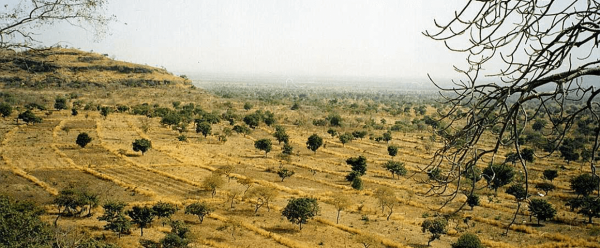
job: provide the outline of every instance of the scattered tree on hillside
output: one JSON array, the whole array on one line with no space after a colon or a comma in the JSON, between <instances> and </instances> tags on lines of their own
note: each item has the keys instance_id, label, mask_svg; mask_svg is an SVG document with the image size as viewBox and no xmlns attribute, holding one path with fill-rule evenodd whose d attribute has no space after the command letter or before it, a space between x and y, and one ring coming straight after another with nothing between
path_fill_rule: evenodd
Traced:
<instances>
[{"instance_id":1,"label":"scattered tree on hillside","mask_svg":"<svg viewBox=\"0 0 600 248\"><path fill-rule=\"evenodd\" d=\"M361 140L367 135L367 131L363 131L365 130L361 131L354 131L350 134L356 139L361 139Z\"/></svg>"},{"instance_id":2,"label":"scattered tree on hillside","mask_svg":"<svg viewBox=\"0 0 600 248\"><path fill-rule=\"evenodd\" d=\"M383 133L382 138L383 138L383 142L384 141L387 143L392 140L392 137L391 132L388 131L388 132Z\"/></svg>"},{"instance_id":3,"label":"scattered tree on hillside","mask_svg":"<svg viewBox=\"0 0 600 248\"><path fill-rule=\"evenodd\" d=\"M334 194L332 200L335 207L337 211L336 224L339 224L340 213L341 211L346 209L351 206L351 202L350 198L343 194Z\"/></svg>"},{"instance_id":4,"label":"scattered tree on hillside","mask_svg":"<svg viewBox=\"0 0 600 248\"><path fill-rule=\"evenodd\" d=\"M83 132L78 135L76 139L76 144L83 148L92 141L92 138L85 132Z\"/></svg>"},{"instance_id":5,"label":"scattered tree on hillside","mask_svg":"<svg viewBox=\"0 0 600 248\"><path fill-rule=\"evenodd\" d=\"M456 243L452 243L451 246L453 248L483 248L485 247L481 242L477 235L469 233L468 233L461 235L458 239Z\"/></svg>"},{"instance_id":6,"label":"scattered tree on hillside","mask_svg":"<svg viewBox=\"0 0 600 248\"><path fill-rule=\"evenodd\" d=\"M11 105L5 102L1 102L3 103L0 103L0 116L1 114L3 118L5 118L11 115L13 110L13 109Z\"/></svg>"},{"instance_id":7,"label":"scattered tree on hillside","mask_svg":"<svg viewBox=\"0 0 600 248\"><path fill-rule=\"evenodd\" d=\"M63 110L68 108L67 103L67 99L60 97L55 98L54 109L59 110Z\"/></svg>"},{"instance_id":8,"label":"scattered tree on hillside","mask_svg":"<svg viewBox=\"0 0 600 248\"><path fill-rule=\"evenodd\" d=\"M270 152L272 148L272 144L270 139L261 139L254 142L254 147L265 152L265 157L267 157L268 152Z\"/></svg>"},{"instance_id":9,"label":"scattered tree on hillside","mask_svg":"<svg viewBox=\"0 0 600 248\"><path fill-rule=\"evenodd\" d=\"M100 113L104 118L105 120L109 114L112 113L112 109L111 108L106 106L102 106L100 109Z\"/></svg>"},{"instance_id":10,"label":"scattered tree on hillside","mask_svg":"<svg viewBox=\"0 0 600 248\"><path fill-rule=\"evenodd\" d=\"M243 119L244 123L246 123L250 128L255 129L260 124L261 118L262 120L261 114L257 113L253 113L253 114L246 115Z\"/></svg>"},{"instance_id":11,"label":"scattered tree on hillside","mask_svg":"<svg viewBox=\"0 0 600 248\"><path fill-rule=\"evenodd\" d=\"M215 169L215 173L221 175L225 175L228 179L228 183L232 177L233 178L232 174L234 173L235 169L236 168L232 165L223 165L225 166L220 166L216 171Z\"/></svg>"},{"instance_id":12,"label":"scattered tree on hillside","mask_svg":"<svg viewBox=\"0 0 600 248\"><path fill-rule=\"evenodd\" d=\"M316 152L323 144L323 139L316 134L312 134L308 139L306 143L308 149L312 151L316 154Z\"/></svg>"},{"instance_id":13,"label":"scattered tree on hillside","mask_svg":"<svg viewBox=\"0 0 600 248\"><path fill-rule=\"evenodd\" d=\"M497 193L497 189L512 182L514 175L514 168L504 164L495 164L485 168L482 173L483 178L487 181L489 186Z\"/></svg>"},{"instance_id":14,"label":"scattered tree on hillside","mask_svg":"<svg viewBox=\"0 0 600 248\"><path fill-rule=\"evenodd\" d=\"M247 102L245 102L243 106L243 108L247 111L248 111L253 108L253 105L251 103Z\"/></svg>"},{"instance_id":15,"label":"scattered tree on hillside","mask_svg":"<svg viewBox=\"0 0 600 248\"><path fill-rule=\"evenodd\" d=\"M338 132L334 129L330 128L327 130L327 133L331 135L332 138L336 136L337 134L338 136Z\"/></svg>"},{"instance_id":16,"label":"scattered tree on hillside","mask_svg":"<svg viewBox=\"0 0 600 248\"><path fill-rule=\"evenodd\" d=\"M573 191L579 195L586 196L590 195L598 186L598 178L593 175L586 173L570 179L570 186Z\"/></svg>"},{"instance_id":17,"label":"scattered tree on hillside","mask_svg":"<svg viewBox=\"0 0 600 248\"><path fill-rule=\"evenodd\" d=\"M202 134L206 139L207 135L211 134L212 129L211 124L205 121L204 122L198 123L196 126L196 133L202 133Z\"/></svg>"},{"instance_id":18,"label":"scattered tree on hillside","mask_svg":"<svg viewBox=\"0 0 600 248\"><path fill-rule=\"evenodd\" d=\"M557 176L558 178L558 172L557 170L547 169L543 171L543 178L551 181L552 182Z\"/></svg>"},{"instance_id":19,"label":"scattered tree on hillside","mask_svg":"<svg viewBox=\"0 0 600 248\"><path fill-rule=\"evenodd\" d=\"M289 141L289 136L286 132L285 128L281 126L276 126L275 128L276 130L274 134L273 135L279 143L284 142L284 144L287 144Z\"/></svg>"},{"instance_id":20,"label":"scattered tree on hillside","mask_svg":"<svg viewBox=\"0 0 600 248\"><path fill-rule=\"evenodd\" d=\"M214 211L213 210L213 209L209 207L207 203L201 202L195 202L185 207L185 214L187 214L196 215L199 219L201 225L203 222L204 217Z\"/></svg>"},{"instance_id":21,"label":"scattered tree on hillside","mask_svg":"<svg viewBox=\"0 0 600 248\"><path fill-rule=\"evenodd\" d=\"M364 248L370 248L378 246L381 242L374 236L370 234L357 234L355 237L355 241L360 244L362 244Z\"/></svg>"},{"instance_id":22,"label":"scattered tree on hillside","mask_svg":"<svg viewBox=\"0 0 600 248\"><path fill-rule=\"evenodd\" d=\"M398 146L394 145L389 145L387 148L388 153L392 158L393 159L398 153Z\"/></svg>"},{"instance_id":23,"label":"scattered tree on hillside","mask_svg":"<svg viewBox=\"0 0 600 248\"><path fill-rule=\"evenodd\" d=\"M544 191L544 194L547 195L548 195L549 192L554 190L556 187L551 183L547 182L543 182L541 183L537 183L535 187L537 189Z\"/></svg>"},{"instance_id":24,"label":"scattered tree on hillside","mask_svg":"<svg viewBox=\"0 0 600 248\"><path fill-rule=\"evenodd\" d=\"M254 199L255 201L255 215L259 209L260 208L264 205L266 206L268 211L270 211L269 202L275 198L277 197L278 193L276 190L268 187L263 186L260 186L252 188L245 194L245 198Z\"/></svg>"},{"instance_id":25,"label":"scattered tree on hillside","mask_svg":"<svg viewBox=\"0 0 600 248\"><path fill-rule=\"evenodd\" d=\"M110 230L117 233L119 238L121 237L121 234L126 234L130 233L131 224L130 220L125 217L123 210L127 203L119 202L109 202L103 205L104 210L104 214L97 219L108 222L104 227L105 230Z\"/></svg>"},{"instance_id":26,"label":"scattered tree on hillside","mask_svg":"<svg viewBox=\"0 0 600 248\"><path fill-rule=\"evenodd\" d=\"M467 196L467 205L469 205L471 209L472 211L474 207L479 205L479 196L474 194Z\"/></svg>"},{"instance_id":27,"label":"scattered tree on hillside","mask_svg":"<svg viewBox=\"0 0 600 248\"><path fill-rule=\"evenodd\" d=\"M214 197L218 188L222 187L225 183L221 176L217 173L212 173L211 175L203 179L202 184L203 187L211 191L211 197Z\"/></svg>"},{"instance_id":28,"label":"scattered tree on hillside","mask_svg":"<svg viewBox=\"0 0 600 248\"><path fill-rule=\"evenodd\" d=\"M286 143L282 148L282 153L287 155L291 155L293 152L293 146L290 146L292 145Z\"/></svg>"},{"instance_id":29,"label":"scattered tree on hillside","mask_svg":"<svg viewBox=\"0 0 600 248\"><path fill-rule=\"evenodd\" d=\"M366 157L362 156L348 158L346 161L347 164L351 165L352 171L346 176L346 180L349 181L354 181L355 178L358 177L362 176L366 174L367 166L366 161L367 163Z\"/></svg>"},{"instance_id":30,"label":"scattered tree on hillside","mask_svg":"<svg viewBox=\"0 0 600 248\"><path fill-rule=\"evenodd\" d=\"M384 165L385 169L392 173L392 178L394 178L394 175L402 176L406 175L407 171L407 170L402 162L394 161L390 160Z\"/></svg>"},{"instance_id":31,"label":"scattered tree on hillside","mask_svg":"<svg viewBox=\"0 0 600 248\"><path fill-rule=\"evenodd\" d=\"M154 215L158 217L159 219L166 218L170 220L172 215L175 214L178 209L176 205L175 204L162 202L159 201L159 202L152 206L152 208ZM164 220L162 224L164 227Z\"/></svg>"},{"instance_id":32,"label":"scattered tree on hillside","mask_svg":"<svg viewBox=\"0 0 600 248\"><path fill-rule=\"evenodd\" d=\"M280 177L282 182L283 182L285 178L293 176L296 173L292 170L290 170L286 168L282 168L277 171L278 176Z\"/></svg>"},{"instance_id":33,"label":"scattered tree on hillside","mask_svg":"<svg viewBox=\"0 0 600 248\"><path fill-rule=\"evenodd\" d=\"M546 221L545 220L553 218L556 214L556 211L552 205L545 200L543 199L531 199L529 203L529 210L533 216L537 217L538 223L536 224L540 225L540 220Z\"/></svg>"},{"instance_id":34,"label":"scattered tree on hillside","mask_svg":"<svg viewBox=\"0 0 600 248\"><path fill-rule=\"evenodd\" d=\"M357 190L362 190L364 186L363 187L363 182L360 176L354 176L351 183L351 187Z\"/></svg>"},{"instance_id":35,"label":"scattered tree on hillside","mask_svg":"<svg viewBox=\"0 0 600 248\"><path fill-rule=\"evenodd\" d=\"M510 187L506 189L505 193L512 195L516 198L517 201L521 201L525 199L527 196L528 195L524 187L520 184L514 184L510 186Z\"/></svg>"},{"instance_id":36,"label":"scattered tree on hillside","mask_svg":"<svg viewBox=\"0 0 600 248\"><path fill-rule=\"evenodd\" d=\"M42 121L42 119L41 118L36 116L30 109L27 110L23 112L18 115L17 120L20 119L27 123L28 124L37 123L41 123Z\"/></svg>"},{"instance_id":37,"label":"scattered tree on hillside","mask_svg":"<svg viewBox=\"0 0 600 248\"><path fill-rule=\"evenodd\" d=\"M395 192L391 189L387 187L381 187L377 189L376 188L374 195L377 198L378 202L382 209L382 213L384 213L386 207L388 208L387 219L388 220L389 220L393 212L393 208L398 202L396 198Z\"/></svg>"},{"instance_id":38,"label":"scattered tree on hillside","mask_svg":"<svg viewBox=\"0 0 600 248\"><path fill-rule=\"evenodd\" d=\"M344 144L351 142L354 138L355 137L351 134L349 133L345 133L343 134L338 136L339 141L341 142L344 147L346 145Z\"/></svg>"},{"instance_id":39,"label":"scattered tree on hillside","mask_svg":"<svg viewBox=\"0 0 600 248\"><path fill-rule=\"evenodd\" d=\"M428 245L429 247L431 242L437 239L440 239L442 235L447 233L447 225L448 223L446 219L442 217L439 217L435 219L426 219L421 225L423 234L424 233L429 232L433 235L429 238Z\"/></svg>"},{"instance_id":40,"label":"scattered tree on hillside","mask_svg":"<svg viewBox=\"0 0 600 248\"><path fill-rule=\"evenodd\" d=\"M317 200L314 198L293 198L288 201L288 203L284 209L283 208L282 215L284 216L291 222L299 225L299 229L302 230L302 224L307 223L308 219L312 218L318 213L320 209Z\"/></svg>"},{"instance_id":41,"label":"scattered tree on hillside","mask_svg":"<svg viewBox=\"0 0 600 248\"><path fill-rule=\"evenodd\" d=\"M244 138L246 136L244 135L250 134L251 130L248 127L244 126L236 125L233 127L233 131L234 131L239 134L243 134Z\"/></svg>"},{"instance_id":42,"label":"scattered tree on hillside","mask_svg":"<svg viewBox=\"0 0 600 248\"><path fill-rule=\"evenodd\" d=\"M136 152L140 151L142 154L142 155L149 150L152 146L151 141L144 138L140 139L137 139L132 143L133 149Z\"/></svg>"},{"instance_id":43,"label":"scattered tree on hillside","mask_svg":"<svg viewBox=\"0 0 600 248\"><path fill-rule=\"evenodd\" d=\"M140 229L141 233L141 236L143 236L143 229L151 224L151 223L155 216L154 212L152 208L146 206L142 207L138 206L133 206L133 208L132 209L127 211L126 214L132 219L132 223L133 223L137 224Z\"/></svg>"}]
</instances>

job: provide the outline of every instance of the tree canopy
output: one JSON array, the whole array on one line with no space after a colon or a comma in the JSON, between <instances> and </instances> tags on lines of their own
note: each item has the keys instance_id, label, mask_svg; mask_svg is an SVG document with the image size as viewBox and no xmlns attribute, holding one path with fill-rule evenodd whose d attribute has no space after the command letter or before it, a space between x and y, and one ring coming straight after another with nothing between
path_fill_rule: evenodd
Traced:
<instances>
[{"instance_id":1,"label":"tree canopy","mask_svg":"<svg viewBox=\"0 0 600 248\"><path fill-rule=\"evenodd\" d=\"M543 130L549 152L555 152L577 127L576 122L580 119L589 117L596 127L600 124L600 109L596 103L600 89L591 82L600 77L600 62L597 57L600 14L598 1L545 1L541 0L523 1L508 1L492 0L487 1L467 1L448 22L436 22L436 29L423 32L426 36L445 43L448 49L465 54L466 62L462 65L455 65L455 69L461 74L461 78L449 84L431 80L441 90L445 101L451 107L439 115L439 120L448 120L448 124L438 126L435 130L443 139L444 146L437 151L427 170L445 164L450 164L444 175L432 185L431 195L445 195L449 201L462 192L459 187L452 188L453 193L444 190L460 181L464 168L481 162L483 157L491 158L490 164L496 163L498 153L501 149L510 148L519 158L525 188L527 192L530 181L528 168L521 154L523 150L519 141L525 127ZM482 146L478 144L482 137L493 138L494 144ZM569 161L577 159L570 149L564 149ZM539 118L547 119L548 123L542 128L541 122L532 127ZM596 151L600 145L596 141L590 151ZM592 152L590 162L597 155ZM595 140L600 132L594 132Z\"/></svg>"},{"instance_id":2,"label":"tree canopy","mask_svg":"<svg viewBox=\"0 0 600 248\"><path fill-rule=\"evenodd\" d=\"M107 24L115 17L105 15L104 11L107 4L107 0L66 0L60 1L38 0L31 0L29 1L19 1L4 5L0 12L0 49L14 49L31 48L39 42L36 39L36 30L42 29L60 22L64 22L75 26L86 27L86 30L91 30L99 38L106 33Z\"/></svg>"}]
</instances>

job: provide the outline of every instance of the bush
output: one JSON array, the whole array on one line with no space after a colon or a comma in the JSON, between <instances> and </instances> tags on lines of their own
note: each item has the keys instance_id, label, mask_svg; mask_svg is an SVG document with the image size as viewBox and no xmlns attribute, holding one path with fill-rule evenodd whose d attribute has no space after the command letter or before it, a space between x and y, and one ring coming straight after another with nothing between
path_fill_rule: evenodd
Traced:
<instances>
[{"instance_id":1,"label":"bush","mask_svg":"<svg viewBox=\"0 0 600 248\"><path fill-rule=\"evenodd\" d=\"M459 237L459 238L456 243L451 244L451 248L482 248L484 247L477 235L469 233L466 233Z\"/></svg>"},{"instance_id":2,"label":"bush","mask_svg":"<svg viewBox=\"0 0 600 248\"><path fill-rule=\"evenodd\" d=\"M84 133L81 133L77 136L76 143L78 145L82 148L83 148L92 141L92 139L86 132L82 132Z\"/></svg>"},{"instance_id":3,"label":"bush","mask_svg":"<svg viewBox=\"0 0 600 248\"><path fill-rule=\"evenodd\" d=\"M142 155L152 147L151 141L146 139L141 138L143 139L138 139L136 140L132 143L133 149L136 152L141 151L142 153Z\"/></svg>"}]
</instances>

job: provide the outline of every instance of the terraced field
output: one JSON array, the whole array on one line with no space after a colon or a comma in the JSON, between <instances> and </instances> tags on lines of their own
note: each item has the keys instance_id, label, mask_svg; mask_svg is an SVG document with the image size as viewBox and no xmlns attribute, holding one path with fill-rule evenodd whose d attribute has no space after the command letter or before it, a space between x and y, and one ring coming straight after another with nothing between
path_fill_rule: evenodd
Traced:
<instances>
[{"instance_id":1,"label":"terraced field","mask_svg":"<svg viewBox=\"0 0 600 248\"><path fill-rule=\"evenodd\" d=\"M396 160L404 162L409 172L407 176L393 179L382 165L392 158L387 153L387 144L366 138L343 145L328 134L327 128L285 125L295 152L288 160L280 156L282 146L275 141L271 152L267 154L254 148L254 140L272 137L273 127L261 126L248 135L232 134L223 143L214 136L205 137L192 131L184 132L189 141L177 141L179 133L159 123L159 119L112 112L106 119L91 110L72 117L65 111L57 111L41 123L32 125L17 124L11 119L0 120L0 167L1 193L9 194L20 200L33 200L53 208L50 202L59 191L71 185L84 186L100 194L102 202L118 199L133 205L148 205L158 201L178 203L181 210L172 218L183 220L190 225L196 247L361 247L357 237L370 236L386 247L425 247L429 236L421 232L421 223L429 216L449 214L461 205L467 197L461 196L440 211L442 199L423 196L429 188L426 175L420 172L433 156L423 148L427 133L394 133L390 143L400 147ZM557 189L545 197L558 209L558 216L540 226L525 213L519 215L508 236L502 235L516 208L514 198L500 189L496 198L490 189L481 189L481 205L451 216L448 234L432 243L432 247L447 247L465 232L476 233L487 247L600 247L599 238L588 233L597 225L584 224L586 219L564 207L564 200L573 195L567 181L580 173L578 164L567 164L555 155L535 161L531 166L533 182L542 182L541 170L566 166L555 181ZM312 197L317 199L321 209L319 216L309 220L301 231L280 215L290 198ZM136 230L120 239L113 233L101 229L104 223L95 219L103 211L99 208L94 218L64 218L58 223L85 226L92 234L103 235L123 246L138 246L139 234ZM261 208L255 215L253 200L238 194L231 209L228 193L245 191L246 187L237 181L246 178L254 179L250 187L269 187L279 194L270 204L271 209ZM363 176L365 190L354 190L344 178L352 170L345 162L347 158L363 155L368 159L367 175ZM234 170L223 186L218 188L215 198L201 183L217 169L226 165L234 166ZM195 201L209 202L216 210L201 225L195 216L183 215L182 206ZM380 187L393 189L397 202L388 221L388 209L383 212L374 193ZM352 201L351 206L341 212L340 223L336 224L337 212L332 200L335 195L347 195ZM145 233L144 238L158 240L171 230L156 221ZM314 133L324 137L325 145L314 153L305 147L306 139ZM132 150L132 141L141 138L151 139L153 147L143 155ZM84 149L75 144L76 136L85 131L94 139ZM275 172L280 166L296 171L293 176L282 181ZM222 133L230 125L223 122L213 125L213 133ZM395 117L385 116L391 123Z\"/></svg>"}]
</instances>

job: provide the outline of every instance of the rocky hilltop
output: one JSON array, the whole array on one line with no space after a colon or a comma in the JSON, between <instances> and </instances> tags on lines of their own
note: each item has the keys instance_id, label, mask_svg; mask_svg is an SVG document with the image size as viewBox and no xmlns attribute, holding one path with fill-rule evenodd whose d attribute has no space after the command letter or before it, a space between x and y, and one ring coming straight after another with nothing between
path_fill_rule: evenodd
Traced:
<instances>
[{"instance_id":1,"label":"rocky hilltop","mask_svg":"<svg viewBox=\"0 0 600 248\"><path fill-rule=\"evenodd\" d=\"M192 83L184 76L176 76L164 69L148 66L114 60L107 55L81 51L76 49L58 48L41 49L18 52L10 50L0 50L0 82L6 87L28 87L37 88L58 87L62 88L109 87L127 86L132 87L143 87L165 85L183 85Z\"/></svg>"}]
</instances>

